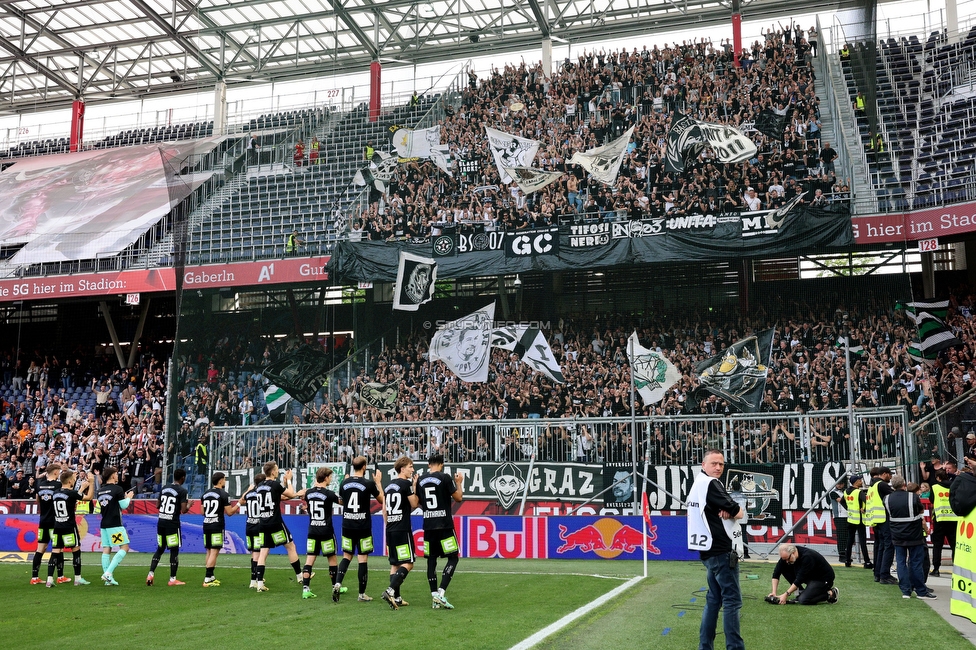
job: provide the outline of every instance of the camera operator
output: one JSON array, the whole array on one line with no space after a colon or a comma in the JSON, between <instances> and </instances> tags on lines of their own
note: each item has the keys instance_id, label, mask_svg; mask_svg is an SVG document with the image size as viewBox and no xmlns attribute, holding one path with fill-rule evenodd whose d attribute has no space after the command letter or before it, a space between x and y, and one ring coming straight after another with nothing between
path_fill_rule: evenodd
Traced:
<instances>
[{"instance_id":1,"label":"camera operator","mask_svg":"<svg viewBox=\"0 0 976 650\"><path fill-rule=\"evenodd\" d=\"M803 605L814 605L822 602L837 603L838 589L833 586L835 575L833 569L824 557L815 550L790 544L783 544L779 550L780 559L773 570L771 592L767 598L768 602L778 601L779 604L786 604L790 595L798 591L798 598L793 602ZM778 593L780 575L790 583L782 595Z\"/></svg>"}]
</instances>

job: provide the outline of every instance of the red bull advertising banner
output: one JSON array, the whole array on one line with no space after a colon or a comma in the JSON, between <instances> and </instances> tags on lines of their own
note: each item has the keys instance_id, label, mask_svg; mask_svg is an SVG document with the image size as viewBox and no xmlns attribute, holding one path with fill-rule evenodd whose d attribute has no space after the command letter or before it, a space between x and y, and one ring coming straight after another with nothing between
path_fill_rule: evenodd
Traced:
<instances>
[{"instance_id":1,"label":"red bull advertising banner","mask_svg":"<svg viewBox=\"0 0 976 650\"><path fill-rule=\"evenodd\" d=\"M477 516L454 516L454 522L462 558L547 559L642 559L646 547L649 559L672 560L697 560L697 554L686 550L686 519L682 517L651 517L646 536L642 530L642 519L635 516L613 517L583 516L553 517ZM37 517L28 515L0 515L0 552L33 552L37 545ZM122 518L134 552L151 553L156 549L156 516L128 513ZM190 514L182 517L182 551L192 553L203 553L202 516ZM99 535L100 515L86 515L77 517L82 551L93 552L102 549ZM223 553L245 553L245 516L228 516ZM283 519L301 548L307 535L308 516L285 514ZM385 554L386 546L382 516L373 515L374 543L378 554ZM415 515L412 519L417 556L423 556L423 519ZM341 516L333 518L337 533L341 533ZM283 547L271 552L284 553Z\"/></svg>"}]
</instances>

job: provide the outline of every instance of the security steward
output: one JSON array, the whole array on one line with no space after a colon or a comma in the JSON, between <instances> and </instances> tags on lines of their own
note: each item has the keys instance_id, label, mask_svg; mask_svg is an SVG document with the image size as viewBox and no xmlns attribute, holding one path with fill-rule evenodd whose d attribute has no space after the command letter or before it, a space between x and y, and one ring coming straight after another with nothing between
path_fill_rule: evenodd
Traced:
<instances>
[{"instance_id":1,"label":"security steward","mask_svg":"<svg viewBox=\"0 0 976 650\"><path fill-rule=\"evenodd\" d=\"M949 492L950 505L954 514L962 518L959 524L951 585L951 593L950 612L955 615L962 616L976 623L976 566L976 545L971 531L976 530L976 478L969 472L961 472L952 480ZM970 470L976 466L976 460L967 456L964 461Z\"/></svg>"},{"instance_id":2,"label":"security steward","mask_svg":"<svg viewBox=\"0 0 976 650\"><path fill-rule=\"evenodd\" d=\"M771 592L767 598L768 603L778 598L779 604L787 604L790 595L798 592L795 604L808 605L815 605L822 602L837 603L838 589L833 586L835 575L834 570L823 556L815 550L791 544L783 544L779 550L780 559L773 570ZM788 581L788 587L781 595L778 591L779 581L781 576Z\"/></svg>"},{"instance_id":3,"label":"security steward","mask_svg":"<svg viewBox=\"0 0 976 650\"><path fill-rule=\"evenodd\" d=\"M863 521L865 504L865 491L863 487L863 476L859 474L852 474L847 488L844 493L848 530L846 552L844 556L845 562L845 567L851 567L853 558L852 554L855 542L855 537L859 535L859 545L865 569L871 569L875 567L871 561L868 552L866 537L866 529Z\"/></svg>"},{"instance_id":4,"label":"security steward","mask_svg":"<svg viewBox=\"0 0 976 650\"><path fill-rule=\"evenodd\" d=\"M939 577L942 558L943 541L947 541L954 563L955 559L956 533L957 527L961 518L952 511L949 498L951 480L944 468L935 471L936 482L931 486L933 503L933 516L934 524L931 536L932 544L932 569L929 575L935 577Z\"/></svg>"},{"instance_id":5,"label":"security steward","mask_svg":"<svg viewBox=\"0 0 976 650\"><path fill-rule=\"evenodd\" d=\"M883 499L893 492L888 482L893 474L888 467L873 467L870 472L872 483L867 492L865 503L864 525L874 527L874 557L875 561L874 572L875 582L890 585L897 585L899 581L890 574L894 558L894 549L892 543L889 525Z\"/></svg>"}]
</instances>

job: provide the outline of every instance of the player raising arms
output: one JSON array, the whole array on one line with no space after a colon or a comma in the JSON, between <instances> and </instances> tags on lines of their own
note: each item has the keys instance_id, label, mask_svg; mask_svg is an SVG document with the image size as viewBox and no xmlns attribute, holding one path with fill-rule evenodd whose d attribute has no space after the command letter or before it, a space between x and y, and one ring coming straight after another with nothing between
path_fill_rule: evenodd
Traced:
<instances>
[{"instance_id":1,"label":"player raising arms","mask_svg":"<svg viewBox=\"0 0 976 650\"><path fill-rule=\"evenodd\" d=\"M102 472L102 485L97 492L96 499L100 506L101 513L100 530L101 534L102 556L101 560L103 571L101 578L106 586L119 586L114 577L114 572L129 551L129 538L122 522L121 511L128 507L135 491L126 492L118 484L118 469L107 465ZM110 554L113 545L120 548L112 559Z\"/></svg>"},{"instance_id":2,"label":"player raising arms","mask_svg":"<svg viewBox=\"0 0 976 650\"><path fill-rule=\"evenodd\" d=\"M302 576L303 588L302 599L317 597L309 588L315 561L320 553L328 558L330 579L333 585L336 581L337 564L335 534L332 520L333 506L339 502L338 496L328 488L333 479L333 470L327 467L321 467L316 471L314 487L300 491L297 495L305 500L309 516L309 522L307 542L307 554Z\"/></svg>"},{"instance_id":3,"label":"player raising arms","mask_svg":"<svg viewBox=\"0 0 976 650\"><path fill-rule=\"evenodd\" d=\"M367 602L373 600L365 593L368 580L368 555L373 549L371 529L370 497L375 498L380 504L384 502L381 479L381 472L377 469L372 482L365 477L367 461L364 456L356 456L352 462L353 475L346 478L340 486L340 499L343 506L342 533L342 542L343 558L339 564L336 582L333 586L333 602L339 602L341 585L354 553L358 550L358 564L359 602Z\"/></svg>"},{"instance_id":4,"label":"player raising arms","mask_svg":"<svg viewBox=\"0 0 976 650\"><path fill-rule=\"evenodd\" d=\"M76 507L78 502L90 502L94 495L94 476L89 476L84 496L73 489L76 475L72 470L62 470L60 477L61 487L52 495L52 505L54 512L52 551L48 564L48 572L46 586L49 588L55 586L54 573L59 560L63 562L63 553L64 549L80 548L80 540L75 518L76 514ZM81 563L79 557L74 568L76 579L81 576Z\"/></svg>"},{"instance_id":5,"label":"player raising arms","mask_svg":"<svg viewBox=\"0 0 976 650\"><path fill-rule=\"evenodd\" d=\"M157 542L157 548L153 556L150 569L146 581L147 586L154 586L154 573L164 551L168 548L170 552L170 576L168 586L177 586L186 584L176 578L179 564L179 552L181 544L181 528L180 515L188 513L190 506L187 490L183 487L186 477L186 471L181 468L174 470L173 482L162 489L158 503Z\"/></svg>"},{"instance_id":6,"label":"player raising arms","mask_svg":"<svg viewBox=\"0 0 976 650\"><path fill-rule=\"evenodd\" d=\"M39 578L39 572L43 557L49 543L53 538L54 515L53 504L53 495L62 486L58 479L61 468L59 463L53 462L47 465L45 474L38 483L36 499L38 504L39 520L37 546L33 559L31 585L44 584L43 580ZM66 581L60 574L56 582L61 583ZM57 568L59 574L63 573L63 564Z\"/></svg>"},{"instance_id":7,"label":"player raising arms","mask_svg":"<svg viewBox=\"0 0 976 650\"><path fill-rule=\"evenodd\" d=\"M459 560L459 548L454 528L452 513L452 501L461 502L463 498L463 475L456 473L453 479L444 472L444 455L434 454L428 458L428 473L418 480L418 497L424 512L424 554L427 559L427 576L432 598L432 606L435 610L439 608L454 609L453 605L448 602L445 592L450 583ZM439 588L437 584L437 559L442 556L447 558Z\"/></svg>"},{"instance_id":8,"label":"player raising arms","mask_svg":"<svg viewBox=\"0 0 976 650\"><path fill-rule=\"evenodd\" d=\"M294 499L296 494L291 485L291 469L284 474L283 483L278 483L279 469L276 463L272 461L264 464L263 471L266 477L265 481L255 487L260 505L261 519L261 547L257 567L257 582L256 591L260 593L269 591L264 582L267 557L271 549L278 546L285 546L290 563L296 574L296 582L302 584L302 567L298 557L294 541L281 516L280 503L282 499Z\"/></svg>"},{"instance_id":9,"label":"player raising arms","mask_svg":"<svg viewBox=\"0 0 976 650\"><path fill-rule=\"evenodd\" d=\"M215 472L212 477L212 487L201 497L201 507L203 518L204 547L206 551L206 558L205 562L206 572L203 588L220 586L220 582L214 577L216 562L224 541L225 515L232 516L240 510L240 503L230 505L230 497L224 489L226 482L226 475L221 472Z\"/></svg>"},{"instance_id":10,"label":"player raising arms","mask_svg":"<svg viewBox=\"0 0 976 650\"><path fill-rule=\"evenodd\" d=\"M245 491L238 501L239 506L246 503L246 517L245 533L247 549L251 552L251 576L249 588L253 589L257 587L257 565L260 554L261 542L260 521L260 498L254 488L264 481L266 477L262 472L254 476L254 481Z\"/></svg>"},{"instance_id":11,"label":"player raising arms","mask_svg":"<svg viewBox=\"0 0 976 650\"><path fill-rule=\"evenodd\" d=\"M415 492L417 476L415 475L413 462L409 457L403 456L395 462L394 469L397 473L397 478L393 479L386 488L384 510L386 525L387 547L390 565L390 585L383 593L382 597L394 611L407 603L400 596L400 587L412 568L415 560L414 543L410 518L410 514L418 505L419 500Z\"/></svg>"}]
</instances>

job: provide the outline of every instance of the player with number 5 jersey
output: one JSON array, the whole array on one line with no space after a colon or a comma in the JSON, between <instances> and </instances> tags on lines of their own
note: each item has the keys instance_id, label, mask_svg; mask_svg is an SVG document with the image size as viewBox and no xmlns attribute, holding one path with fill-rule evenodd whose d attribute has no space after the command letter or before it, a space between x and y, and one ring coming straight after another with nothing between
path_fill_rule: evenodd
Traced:
<instances>
[{"instance_id":1,"label":"player with number 5 jersey","mask_svg":"<svg viewBox=\"0 0 976 650\"><path fill-rule=\"evenodd\" d=\"M453 522L452 503L463 501L463 475L457 473L453 478L444 472L444 455L434 454L428 458L428 472L419 479L417 490L420 504L424 512L424 554L427 559L427 576L432 598L432 608L437 609L452 609L455 607L447 600L445 592L450 583L459 560L459 548ZM437 559L442 556L447 558L447 563L443 571L439 588L437 581Z\"/></svg>"},{"instance_id":2,"label":"player with number 5 jersey","mask_svg":"<svg viewBox=\"0 0 976 650\"><path fill-rule=\"evenodd\" d=\"M416 484L417 476L414 472L413 460L403 455L395 462L394 469L398 476L385 488L385 497L384 510L386 525L387 548L390 565L390 585L384 592L382 597L394 611L407 604L400 595L400 587L415 563L414 542L410 517L411 512L418 507L419 502L416 493Z\"/></svg>"},{"instance_id":3,"label":"player with number 5 jersey","mask_svg":"<svg viewBox=\"0 0 976 650\"><path fill-rule=\"evenodd\" d=\"M343 558L339 563L336 582L333 586L333 602L339 602L342 582L354 554L357 554L358 564L359 602L367 602L373 600L365 593L368 580L368 555L374 547L371 529L370 499L375 498L381 505L384 501L381 479L381 472L377 470L372 480L366 477L367 459L361 455L352 460L352 475L346 478L341 485L339 495L343 508L341 539Z\"/></svg>"},{"instance_id":4,"label":"player with number 5 jersey","mask_svg":"<svg viewBox=\"0 0 976 650\"><path fill-rule=\"evenodd\" d=\"M146 582L147 586L154 586L154 573L164 552L168 548L170 552L170 578L168 582L168 586L177 586L186 584L176 578L179 564L179 552L181 544L181 532L180 515L189 512L190 503L187 490L183 487L186 477L186 471L180 467L174 471L173 482L162 489L158 503L157 540L157 548L153 556Z\"/></svg>"},{"instance_id":5,"label":"player with number 5 jersey","mask_svg":"<svg viewBox=\"0 0 976 650\"><path fill-rule=\"evenodd\" d=\"M333 478L333 469L326 467L321 467L316 471L314 487L299 491L298 496L305 501L309 519L306 554L306 560L302 575L303 590L302 599L316 598L315 594L311 591L310 586L315 561L320 554L328 557L330 578L332 585L336 582L337 564L335 532L332 520L333 507L340 502L337 494L328 488Z\"/></svg>"},{"instance_id":6,"label":"player with number 5 jersey","mask_svg":"<svg viewBox=\"0 0 976 650\"><path fill-rule=\"evenodd\" d=\"M217 559L224 542L225 516L231 516L239 511L240 504L231 505L228 493L223 489L226 483L226 475L221 472L215 472L212 477L212 487L201 497L201 509L203 516L203 524L204 546L206 550L206 558L205 563L206 575L202 586L206 588L220 586L220 583L214 576Z\"/></svg>"}]
</instances>

